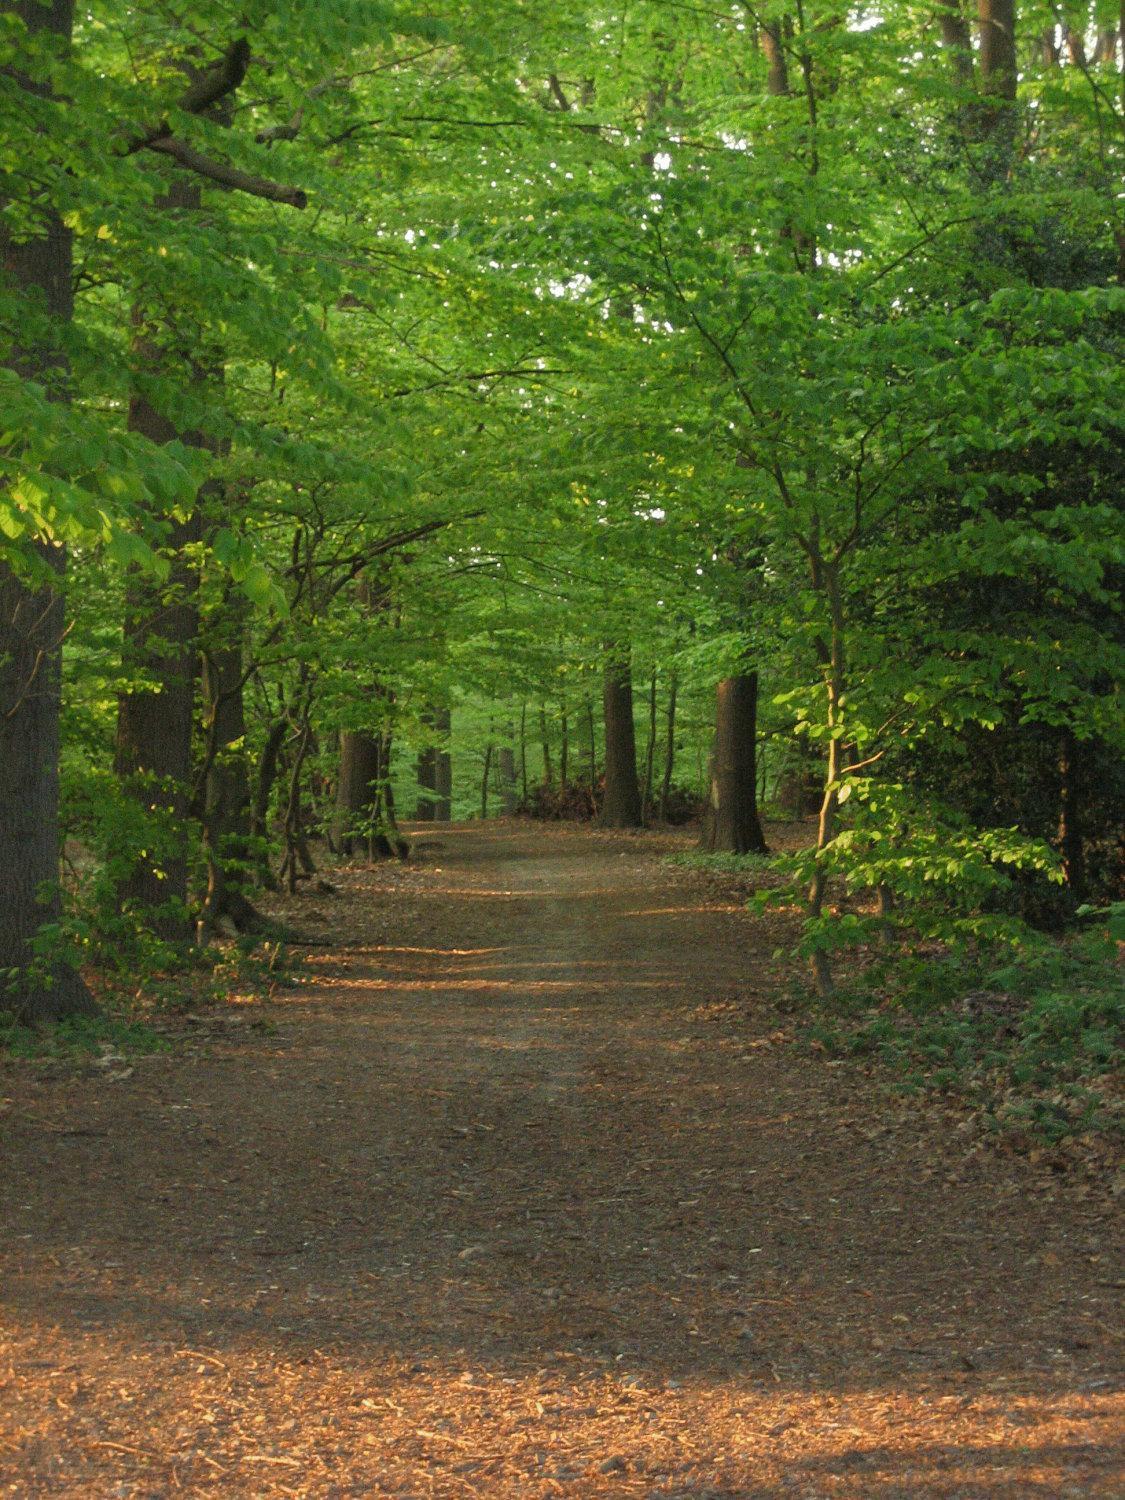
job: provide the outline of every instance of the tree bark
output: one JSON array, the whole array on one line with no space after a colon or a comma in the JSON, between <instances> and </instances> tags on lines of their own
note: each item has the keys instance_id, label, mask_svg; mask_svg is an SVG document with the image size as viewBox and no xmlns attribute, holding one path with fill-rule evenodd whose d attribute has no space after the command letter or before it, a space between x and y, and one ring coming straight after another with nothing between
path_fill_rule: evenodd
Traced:
<instances>
[{"instance_id":1,"label":"tree bark","mask_svg":"<svg viewBox=\"0 0 1125 1500\"><path fill-rule=\"evenodd\" d=\"M504 816L511 816L516 813L518 802L516 788L516 773L514 749L510 746L502 746L498 752L502 805Z\"/></svg>"},{"instance_id":2,"label":"tree bark","mask_svg":"<svg viewBox=\"0 0 1125 1500\"><path fill-rule=\"evenodd\" d=\"M602 825L609 828L636 828L642 826L640 793L637 776L635 734L631 675L628 651L612 647L605 667L603 691L605 727L605 787L601 818Z\"/></svg>"},{"instance_id":3,"label":"tree bark","mask_svg":"<svg viewBox=\"0 0 1125 1500\"><path fill-rule=\"evenodd\" d=\"M481 788L480 815L482 820L486 820L488 816L488 800L489 778L492 766L493 745L490 741L486 747L483 765Z\"/></svg>"},{"instance_id":4,"label":"tree bark","mask_svg":"<svg viewBox=\"0 0 1125 1500\"><path fill-rule=\"evenodd\" d=\"M970 30L959 0L939 0L939 18L943 47L949 54L952 68L958 83L964 86L971 85L973 78L973 59Z\"/></svg>"},{"instance_id":5,"label":"tree bark","mask_svg":"<svg viewBox=\"0 0 1125 1500\"><path fill-rule=\"evenodd\" d=\"M390 735L360 730L342 730L340 737L340 769L337 794L337 845L348 858L361 848L365 848L369 858L405 857L408 847L399 832L389 783L390 767Z\"/></svg>"},{"instance_id":6,"label":"tree bark","mask_svg":"<svg viewBox=\"0 0 1125 1500\"><path fill-rule=\"evenodd\" d=\"M709 808L704 823L701 846L706 852L728 852L739 854L768 852L757 806L756 725L758 677L755 671L726 678L718 684L716 695L716 728L712 758Z\"/></svg>"},{"instance_id":7,"label":"tree bark","mask_svg":"<svg viewBox=\"0 0 1125 1500\"><path fill-rule=\"evenodd\" d=\"M649 710L648 729L645 759L645 770L641 800L643 817L647 820L651 817L652 809L654 778L655 750L657 734L657 673L653 671L650 681L648 706Z\"/></svg>"},{"instance_id":8,"label":"tree bark","mask_svg":"<svg viewBox=\"0 0 1125 1500\"><path fill-rule=\"evenodd\" d=\"M120 904L140 910L154 930L172 941L188 937L188 815L198 655L198 570L190 548L202 538L201 504L214 487L204 486L193 514L186 520L173 520L164 547L171 560L171 576L161 585L135 575L127 582L122 665L128 680L145 680L119 694L114 768L127 791L151 817L147 844L117 888ZM144 332L145 313L139 308L133 314L139 330L134 349L138 369L128 413L128 428L161 446L175 440L201 449L214 448L200 431L183 432L150 398L150 377L187 371L190 384L200 389L216 373L202 368L199 349L160 346L156 333ZM166 211L193 214L201 208L200 188L188 178L174 181L157 205Z\"/></svg>"},{"instance_id":9,"label":"tree bark","mask_svg":"<svg viewBox=\"0 0 1125 1500\"><path fill-rule=\"evenodd\" d=\"M36 1022L95 1012L96 1006L75 968L58 955L37 963L33 943L43 924L58 922L62 912L59 885L59 728L61 648L65 628L62 589L66 558L63 549L40 542L34 556L49 581L30 582L0 563L0 820L0 972L9 971L0 985L0 1007L12 1010L22 1020ZM73 316L71 236L53 207L42 212L36 235L16 244L0 226L0 264L12 287L43 303L59 331ZM4 0L0 12L19 16L30 34L50 33L64 49L69 47L73 20L73 0ZM66 399L61 339L57 345L18 348L11 363L19 374L46 384L56 399ZM48 91L16 71L18 86L44 95Z\"/></svg>"},{"instance_id":10,"label":"tree bark","mask_svg":"<svg viewBox=\"0 0 1125 1500\"><path fill-rule=\"evenodd\" d=\"M219 642L204 655L202 677L203 716L207 759L203 817L203 838L209 878L201 916L204 933L224 918L241 931L259 931L267 924L245 892L253 864L251 849L251 799L249 766L245 748L244 678L241 633L245 609L228 604L229 619L223 624L232 628L236 638Z\"/></svg>"},{"instance_id":11,"label":"tree bark","mask_svg":"<svg viewBox=\"0 0 1125 1500\"><path fill-rule=\"evenodd\" d=\"M550 746L548 734L546 710L544 705L540 705L539 714L540 739L543 759L543 786L547 788L553 787L554 783Z\"/></svg>"},{"instance_id":12,"label":"tree bark","mask_svg":"<svg viewBox=\"0 0 1125 1500\"><path fill-rule=\"evenodd\" d=\"M436 746L428 745L418 754L416 774L419 795L416 803L415 816L418 821L434 821L436 813L438 770L438 752ZM427 714L423 721L429 730L433 728L432 715Z\"/></svg>"}]
</instances>

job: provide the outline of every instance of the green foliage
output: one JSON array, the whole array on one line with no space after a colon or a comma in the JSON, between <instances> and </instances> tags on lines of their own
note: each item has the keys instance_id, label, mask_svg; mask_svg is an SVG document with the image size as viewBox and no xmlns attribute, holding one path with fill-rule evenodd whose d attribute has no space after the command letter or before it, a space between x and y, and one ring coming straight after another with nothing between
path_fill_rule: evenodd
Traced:
<instances>
[{"instance_id":1,"label":"green foliage","mask_svg":"<svg viewBox=\"0 0 1125 1500\"><path fill-rule=\"evenodd\" d=\"M1119 1129L1111 1081L1125 1054L1125 992L1113 944L1097 934L1063 944L1040 942L998 962L998 953L952 954L934 948L911 959L902 955L869 965L853 983L839 991L807 1028L808 1040L837 1055L873 1056L897 1071L906 1089L942 1090L966 1096L999 1128L1029 1126L1048 1141L1094 1129Z\"/></svg>"},{"instance_id":2,"label":"green foliage","mask_svg":"<svg viewBox=\"0 0 1125 1500\"><path fill-rule=\"evenodd\" d=\"M99 1056L149 1055L170 1050L169 1041L143 1022L123 1016L73 1017L59 1021L49 1027L31 1027L22 1024L9 1012L0 1008L0 1055L19 1061L38 1063L58 1062L79 1063Z\"/></svg>"}]
</instances>

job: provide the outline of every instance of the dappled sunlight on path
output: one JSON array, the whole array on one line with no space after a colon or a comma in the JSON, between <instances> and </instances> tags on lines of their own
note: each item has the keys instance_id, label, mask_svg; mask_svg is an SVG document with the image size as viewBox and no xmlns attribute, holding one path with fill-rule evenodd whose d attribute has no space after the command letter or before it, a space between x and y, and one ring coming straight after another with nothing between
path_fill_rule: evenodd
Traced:
<instances>
[{"instance_id":1,"label":"dappled sunlight on path","mask_svg":"<svg viewBox=\"0 0 1125 1500\"><path fill-rule=\"evenodd\" d=\"M1109 1496L1121 1488L1111 1440L1119 1416L1103 1204L969 1144L941 1122L888 1113L858 1066L829 1067L791 1045L792 1022L766 1004L775 936L653 857L659 841L504 827L440 830L413 867L345 873L350 924L304 963L305 978L262 1013L267 1025L138 1063L132 1078L9 1076L3 1206L6 1330L0 1350L0 1475L19 1495L584 1496Z\"/></svg>"}]
</instances>

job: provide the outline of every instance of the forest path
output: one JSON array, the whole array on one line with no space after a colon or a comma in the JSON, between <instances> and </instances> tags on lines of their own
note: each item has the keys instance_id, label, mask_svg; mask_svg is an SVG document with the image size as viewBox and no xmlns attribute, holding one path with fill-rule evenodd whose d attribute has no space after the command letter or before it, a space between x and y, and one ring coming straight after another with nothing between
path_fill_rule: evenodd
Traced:
<instances>
[{"instance_id":1,"label":"forest path","mask_svg":"<svg viewBox=\"0 0 1125 1500\"><path fill-rule=\"evenodd\" d=\"M933 1115L891 1109L858 1064L828 1065L790 1043L769 998L773 933L658 856L677 840L503 824L429 829L411 865L345 872L341 896L305 898L302 920L332 929L335 945L309 954L307 981L263 1006L217 1012L193 1043L135 1065L37 1078L13 1068L1 1075L3 1155L0 1171L0 1489L21 1496L545 1496L746 1497L1111 1496L1125 1481L1112 1441L1122 1408L1114 1378L1107 1210L1081 1186L987 1151Z\"/></svg>"}]
</instances>

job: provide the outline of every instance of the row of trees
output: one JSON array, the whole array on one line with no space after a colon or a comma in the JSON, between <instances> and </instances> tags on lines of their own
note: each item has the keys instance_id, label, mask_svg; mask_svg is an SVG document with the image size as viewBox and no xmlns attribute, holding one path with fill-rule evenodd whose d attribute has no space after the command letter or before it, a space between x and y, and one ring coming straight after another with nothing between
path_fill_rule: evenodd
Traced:
<instances>
[{"instance_id":1,"label":"row of trees","mask_svg":"<svg viewBox=\"0 0 1125 1500\"><path fill-rule=\"evenodd\" d=\"M832 950L877 923L944 936L1002 937L1061 878L1064 910L1111 887L1113 798L1120 790L1119 625L1123 279L1121 17L1105 5L882 6L583 4L556 9L440 0L412 13L368 0L159 3L0 2L0 752L0 971L19 1014L56 1017L89 1005L78 961L146 933L173 945L220 925L256 928L255 885L313 875L318 835L341 853L400 853L394 791L441 817L450 808L449 713L456 704L482 726L484 810L511 808L519 745L542 744L542 780L603 782L600 817L626 827L667 803L677 761L709 758L709 847L760 850L757 750L799 787L814 756L822 765L816 844L791 867L817 985L832 988ZM65 903L57 864L64 834L72 878Z\"/></svg>"}]
</instances>

